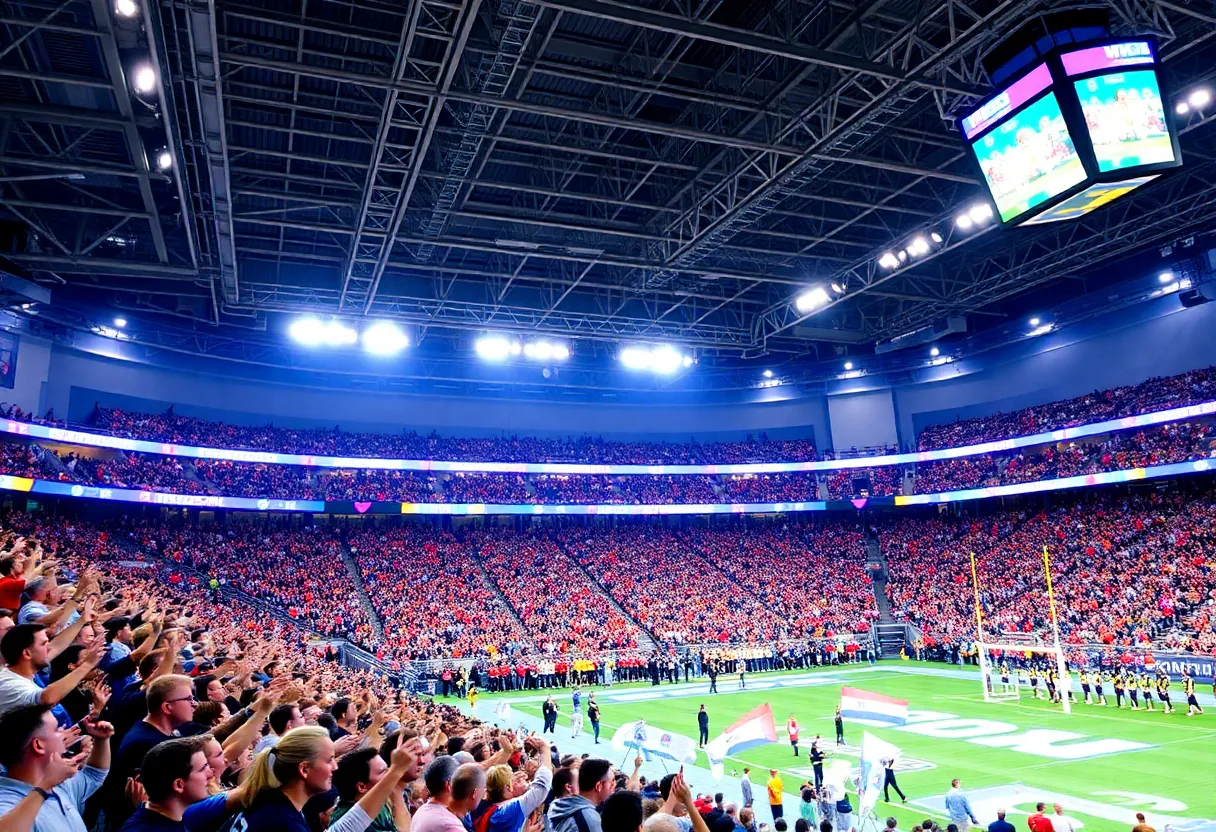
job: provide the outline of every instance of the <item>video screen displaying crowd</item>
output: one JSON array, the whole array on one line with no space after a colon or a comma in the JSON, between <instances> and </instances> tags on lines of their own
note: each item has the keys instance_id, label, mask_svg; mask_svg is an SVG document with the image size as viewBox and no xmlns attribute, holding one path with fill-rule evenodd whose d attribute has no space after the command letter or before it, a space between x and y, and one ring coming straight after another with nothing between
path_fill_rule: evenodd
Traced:
<instances>
[{"instance_id":1,"label":"video screen displaying crowd","mask_svg":"<svg viewBox=\"0 0 1216 832\"><path fill-rule=\"evenodd\" d=\"M1026 408L1009 413L1000 413L925 427L920 432L917 443L920 450L948 448L1035 434L1066 427L1095 423L1117 418L1162 410L1216 399L1216 368L1210 367L1173 376L1151 378L1139 384L1097 391L1070 399Z\"/></svg>"}]
</instances>

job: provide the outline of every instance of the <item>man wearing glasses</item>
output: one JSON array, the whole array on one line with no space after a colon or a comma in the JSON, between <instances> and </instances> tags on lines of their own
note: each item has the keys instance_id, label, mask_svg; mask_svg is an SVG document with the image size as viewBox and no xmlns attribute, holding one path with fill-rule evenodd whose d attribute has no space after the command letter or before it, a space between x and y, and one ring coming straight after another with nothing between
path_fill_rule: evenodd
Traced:
<instances>
[{"instance_id":1,"label":"man wearing glasses","mask_svg":"<svg viewBox=\"0 0 1216 832\"><path fill-rule=\"evenodd\" d=\"M164 675L153 680L147 687L146 695L148 715L129 730L123 739L104 787L106 797L103 804L111 829L118 829L135 809L125 794L129 779L137 779L146 753L157 745L180 735L179 728L192 721L197 702L194 696L192 679L184 675Z\"/></svg>"}]
</instances>

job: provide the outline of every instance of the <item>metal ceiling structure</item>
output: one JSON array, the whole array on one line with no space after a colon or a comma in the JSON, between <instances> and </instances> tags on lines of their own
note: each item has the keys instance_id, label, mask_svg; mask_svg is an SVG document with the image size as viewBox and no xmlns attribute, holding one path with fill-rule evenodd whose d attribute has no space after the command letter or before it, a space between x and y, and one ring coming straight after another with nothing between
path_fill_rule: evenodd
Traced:
<instances>
[{"instance_id":1,"label":"metal ceiling structure","mask_svg":"<svg viewBox=\"0 0 1216 832\"><path fill-rule=\"evenodd\" d=\"M1210 152L1210 117L1195 113L1184 125L1185 167L1076 222L963 235L952 227L953 214L982 195L949 116L989 91L979 58L1020 21L1059 4L1034 0L772 0L399 0L148 0L130 20L116 15L108 0L0 0L0 216L26 236L13 257L66 297L179 317L203 327L264 329L277 313L314 312L401 320L429 338L490 329L547 333L596 341L671 340L712 355L807 354L824 345L870 343L958 314L1002 315L1016 296L1152 244L1211 229L1216 216L1216 162ZM1216 61L1216 8L1172 0L1109 0L1116 29L1159 36L1169 85L1176 91L1211 78ZM928 229L943 234L943 244L915 266L887 273L875 263L882 252ZM835 281L844 291L811 320L790 305L799 290ZM157 68L157 89L138 95L129 76L142 61ZM168 149L173 166L163 173L148 161Z\"/></svg>"}]
</instances>

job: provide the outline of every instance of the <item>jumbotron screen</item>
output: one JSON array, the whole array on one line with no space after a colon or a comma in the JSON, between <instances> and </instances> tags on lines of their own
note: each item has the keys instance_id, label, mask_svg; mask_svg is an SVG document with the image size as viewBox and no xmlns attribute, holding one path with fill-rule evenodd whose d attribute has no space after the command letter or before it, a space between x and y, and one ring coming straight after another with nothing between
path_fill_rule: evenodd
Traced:
<instances>
[{"instance_id":1,"label":"jumbotron screen","mask_svg":"<svg viewBox=\"0 0 1216 832\"><path fill-rule=\"evenodd\" d=\"M1086 171L1078 155L1055 93L1049 93L1006 119L971 145L1003 222L1008 222L1086 180Z\"/></svg>"},{"instance_id":2,"label":"jumbotron screen","mask_svg":"<svg viewBox=\"0 0 1216 832\"><path fill-rule=\"evenodd\" d=\"M1074 82L1098 166L1101 172L1175 161L1173 144L1155 71L1147 69L1112 73Z\"/></svg>"}]
</instances>

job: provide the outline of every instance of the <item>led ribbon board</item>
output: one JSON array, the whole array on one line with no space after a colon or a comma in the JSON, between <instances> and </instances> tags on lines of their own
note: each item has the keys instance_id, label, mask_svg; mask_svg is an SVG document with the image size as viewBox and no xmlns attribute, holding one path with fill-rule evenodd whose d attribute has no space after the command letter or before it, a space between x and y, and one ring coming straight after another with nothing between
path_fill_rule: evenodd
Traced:
<instances>
[{"instance_id":1,"label":"led ribbon board","mask_svg":"<svg viewBox=\"0 0 1216 832\"><path fill-rule=\"evenodd\" d=\"M445 472L608 475L728 475L825 471L920 463L1005 451L1206 416L1216 414L1216 400L1036 434L946 449L826 461L673 465L546 463L515 463L320 456L192 446L139 440L10 420L0 420L0 431L14 435L66 444L201 459L328 468Z\"/></svg>"},{"instance_id":2,"label":"led ribbon board","mask_svg":"<svg viewBox=\"0 0 1216 832\"><path fill-rule=\"evenodd\" d=\"M789 513L813 511L860 509L866 507L926 505L1104 485L1140 480L1209 472L1215 465L1210 459L1049 480L922 495L875 497L846 500L769 503L627 505L611 504L589 505L397 503L401 514L424 515L569 515L573 516L602 515L644 516L675 515ZM264 511L294 511L314 513L350 513L351 501L332 502L181 494L89 486L0 475L0 490L158 505ZM377 503L378 513L383 513L392 503Z\"/></svg>"}]
</instances>

